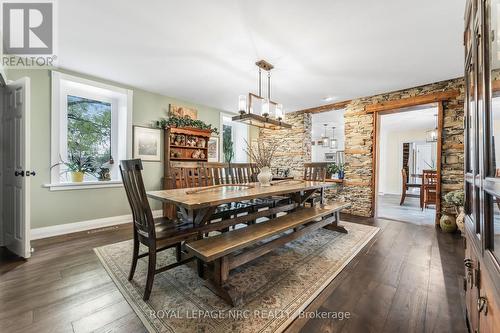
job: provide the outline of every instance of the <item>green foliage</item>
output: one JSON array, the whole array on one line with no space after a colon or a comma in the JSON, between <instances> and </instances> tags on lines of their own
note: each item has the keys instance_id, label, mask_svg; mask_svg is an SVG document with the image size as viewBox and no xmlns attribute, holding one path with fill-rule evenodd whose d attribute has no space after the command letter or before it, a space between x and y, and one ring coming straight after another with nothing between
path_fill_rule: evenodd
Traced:
<instances>
[{"instance_id":1,"label":"green foliage","mask_svg":"<svg viewBox=\"0 0 500 333\"><path fill-rule=\"evenodd\" d=\"M111 156L111 104L99 101L73 96L68 96L67 104L68 106L68 149L69 163L76 161L76 165L86 165L85 161L92 157L94 165L102 165L110 160Z\"/></svg>"},{"instance_id":2,"label":"green foliage","mask_svg":"<svg viewBox=\"0 0 500 333\"><path fill-rule=\"evenodd\" d=\"M337 174L337 173L339 170L337 165L334 161L333 163L328 164L327 170L328 174L332 175Z\"/></svg>"},{"instance_id":3,"label":"green foliage","mask_svg":"<svg viewBox=\"0 0 500 333\"><path fill-rule=\"evenodd\" d=\"M445 202L451 205L458 207L464 206L464 191L462 190L458 190L447 193L444 197Z\"/></svg>"},{"instance_id":4,"label":"green foliage","mask_svg":"<svg viewBox=\"0 0 500 333\"><path fill-rule=\"evenodd\" d=\"M218 135L219 133L217 128L212 128L212 125L206 123L200 120L194 120L188 117L179 117L169 114L169 117L166 119L162 119L156 122L157 127L163 129L167 127L177 127L181 128L188 127L196 128L204 130L209 130L213 133Z\"/></svg>"},{"instance_id":5,"label":"green foliage","mask_svg":"<svg viewBox=\"0 0 500 333\"><path fill-rule=\"evenodd\" d=\"M231 126L223 125L223 147L224 161L227 163L231 163L231 162L234 157L235 153L233 148L234 144L232 140L232 130Z\"/></svg>"},{"instance_id":6,"label":"green foliage","mask_svg":"<svg viewBox=\"0 0 500 333\"><path fill-rule=\"evenodd\" d=\"M328 174L333 175L344 171L344 165L343 163L339 163L333 162L329 164L328 165L327 170Z\"/></svg>"}]
</instances>

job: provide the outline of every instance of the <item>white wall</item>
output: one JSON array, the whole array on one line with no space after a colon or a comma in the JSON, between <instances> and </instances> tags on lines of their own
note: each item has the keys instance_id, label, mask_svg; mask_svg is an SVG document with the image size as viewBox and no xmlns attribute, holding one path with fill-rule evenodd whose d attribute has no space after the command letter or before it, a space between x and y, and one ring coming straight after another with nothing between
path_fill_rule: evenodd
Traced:
<instances>
[{"instance_id":1,"label":"white wall","mask_svg":"<svg viewBox=\"0 0 500 333\"><path fill-rule=\"evenodd\" d=\"M378 192L381 194L401 194L402 184L401 174L403 154L403 143L408 142L425 141L426 138L425 131L421 130L401 131L387 131L382 128L380 134L380 138L378 161Z\"/></svg>"}]
</instances>

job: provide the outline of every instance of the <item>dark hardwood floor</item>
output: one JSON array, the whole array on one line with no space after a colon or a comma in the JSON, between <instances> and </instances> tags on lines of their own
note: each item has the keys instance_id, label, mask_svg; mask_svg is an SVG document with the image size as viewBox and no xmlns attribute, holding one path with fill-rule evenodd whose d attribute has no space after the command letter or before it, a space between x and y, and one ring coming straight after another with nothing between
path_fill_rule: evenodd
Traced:
<instances>
[{"instance_id":1,"label":"dark hardwood floor","mask_svg":"<svg viewBox=\"0 0 500 333\"><path fill-rule=\"evenodd\" d=\"M379 226L382 230L306 310L306 312L350 312L350 318L341 320L297 318L287 329L292 332L466 332L462 296L463 248L460 236L441 233L433 227L383 220L365 219L343 215L343 220ZM29 261L19 260L4 250L0 250L0 332L141 332L145 331L140 321L108 276L92 249L99 246L130 239L131 227L123 225L102 231L86 232L32 242L35 252Z\"/></svg>"}]
</instances>

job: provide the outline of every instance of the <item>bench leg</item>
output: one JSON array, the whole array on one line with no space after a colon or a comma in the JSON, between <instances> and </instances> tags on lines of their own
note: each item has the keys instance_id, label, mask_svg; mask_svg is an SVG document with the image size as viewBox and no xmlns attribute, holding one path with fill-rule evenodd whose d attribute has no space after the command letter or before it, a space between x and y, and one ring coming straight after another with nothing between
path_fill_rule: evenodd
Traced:
<instances>
[{"instance_id":1,"label":"bench leg","mask_svg":"<svg viewBox=\"0 0 500 333\"><path fill-rule=\"evenodd\" d=\"M340 220L340 212L338 211L334 213L336 217L335 222L325 226L324 228L329 230L336 231L342 233L348 233L348 231L342 226L338 225L338 224Z\"/></svg>"},{"instance_id":2,"label":"bench leg","mask_svg":"<svg viewBox=\"0 0 500 333\"><path fill-rule=\"evenodd\" d=\"M232 306L236 306L242 302L239 299L231 296L225 286L225 282L227 281L229 274L229 261L227 256L214 260L214 267L213 274L210 279L206 280L206 286L213 292Z\"/></svg>"}]
</instances>

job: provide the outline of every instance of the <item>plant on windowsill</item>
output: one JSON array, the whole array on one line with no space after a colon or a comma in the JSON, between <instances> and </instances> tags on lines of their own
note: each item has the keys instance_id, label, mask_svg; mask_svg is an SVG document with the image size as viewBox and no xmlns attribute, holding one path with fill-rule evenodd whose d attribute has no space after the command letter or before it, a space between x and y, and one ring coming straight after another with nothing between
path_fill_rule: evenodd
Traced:
<instances>
[{"instance_id":1,"label":"plant on windowsill","mask_svg":"<svg viewBox=\"0 0 500 333\"><path fill-rule=\"evenodd\" d=\"M217 128L213 128L211 124L207 124L200 120L195 120L188 117L187 116L183 117L179 117L169 113L167 119L164 118L157 121L156 124L157 127L163 129L170 127L184 128L188 127L200 129L205 130L209 130L216 135L220 134Z\"/></svg>"},{"instance_id":2,"label":"plant on windowsill","mask_svg":"<svg viewBox=\"0 0 500 333\"><path fill-rule=\"evenodd\" d=\"M94 176L97 170L95 159L93 157L80 154L70 154L68 161L64 161L61 157L61 162L58 163L52 166L51 169L59 165L63 165L66 166L66 170L63 171L63 173L70 173L71 181L75 183L79 183L83 182L84 175L87 174Z\"/></svg>"}]
</instances>

